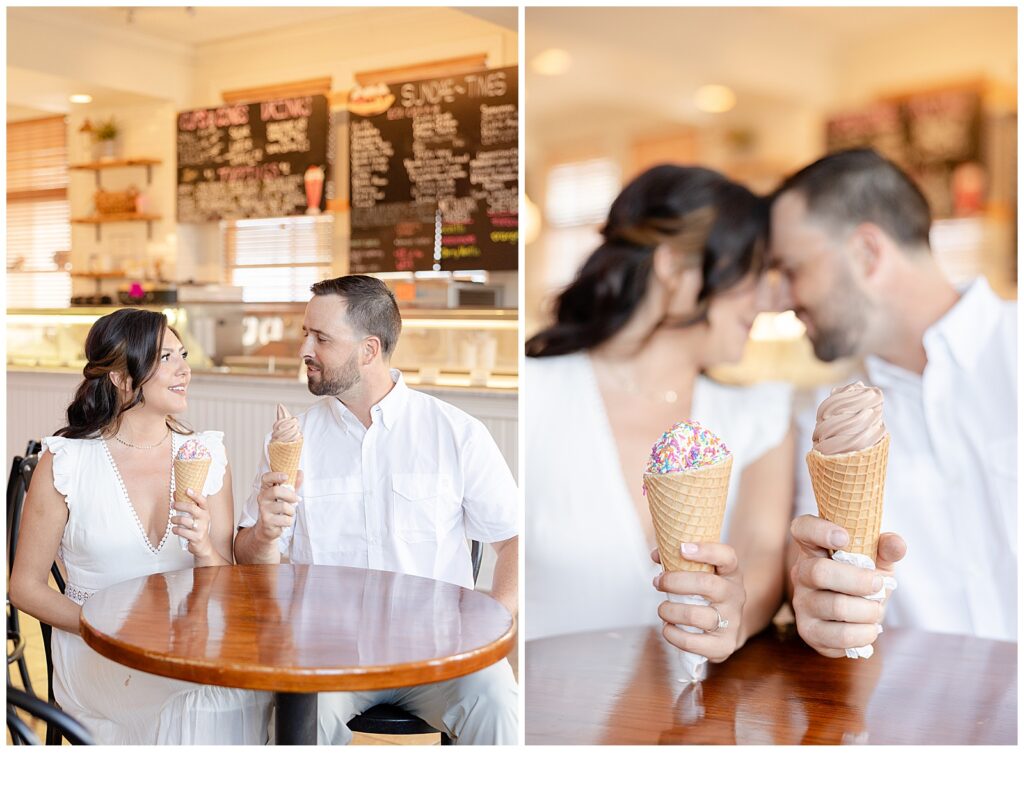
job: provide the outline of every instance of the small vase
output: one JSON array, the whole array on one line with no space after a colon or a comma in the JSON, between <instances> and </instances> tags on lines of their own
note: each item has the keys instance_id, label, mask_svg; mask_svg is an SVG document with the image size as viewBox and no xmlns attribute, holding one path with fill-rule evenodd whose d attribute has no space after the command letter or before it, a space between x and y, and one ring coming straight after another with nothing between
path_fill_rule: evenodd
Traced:
<instances>
[{"instance_id":1,"label":"small vase","mask_svg":"<svg viewBox=\"0 0 1024 803\"><path fill-rule=\"evenodd\" d=\"M96 143L94 150L94 154L97 161L105 162L116 161L118 157L119 145L119 140L114 139L112 140L104 140Z\"/></svg>"}]
</instances>

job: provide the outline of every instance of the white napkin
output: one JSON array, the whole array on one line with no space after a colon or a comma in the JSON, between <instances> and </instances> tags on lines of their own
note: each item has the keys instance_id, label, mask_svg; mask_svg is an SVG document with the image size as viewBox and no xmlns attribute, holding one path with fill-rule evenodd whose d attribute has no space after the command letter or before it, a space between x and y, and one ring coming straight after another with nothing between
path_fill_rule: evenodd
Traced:
<instances>
[{"instance_id":1,"label":"white napkin","mask_svg":"<svg viewBox=\"0 0 1024 803\"><path fill-rule=\"evenodd\" d=\"M278 542L279 550L282 555L288 555L294 532L294 524L284 529L279 537ZM288 483L284 483L282 487L286 487L294 492L296 488ZM298 505L301 504L302 499L300 496L299 501L296 505L295 515L298 516Z\"/></svg>"},{"instance_id":2,"label":"white napkin","mask_svg":"<svg viewBox=\"0 0 1024 803\"><path fill-rule=\"evenodd\" d=\"M679 681L686 683L698 683L707 677L707 658L687 651L677 650L681 674ZM682 595L667 593L667 597L671 602L687 604L708 606L711 602L702 596L696 595ZM689 633L705 633L700 628L679 624L675 626Z\"/></svg>"},{"instance_id":3,"label":"white napkin","mask_svg":"<svg viewBox=\"0 0 1024 803\"><path fill-rule=\"evenodd\" d=\"M685 685L677 698L675 710L675 725L692 725L705 718L705 707L703 703L703 688L700 682L692 682Z\"/></svg>"},{"instance_id":4,"label":"white napkin","mask_svg":"<svg viewBox=\"0 0 1024 803\"><path fill-rule=\"evenodd\" d=\"M866 555L838 550L832 554L832 559L844 564L851 565L872 570L876 568L874 561ZM883 580L883 587L877 592L864 596L865 599L876 601L884 601L888 592L897 589L897 582L894 577L886 576ZM849 648L845 649L846 657L853 659L861 658L868 659L874 654L873 645L870 644L862 647ZM880 623L877 627L879 633L884 632Z\"/></svg>"}]
</instances>

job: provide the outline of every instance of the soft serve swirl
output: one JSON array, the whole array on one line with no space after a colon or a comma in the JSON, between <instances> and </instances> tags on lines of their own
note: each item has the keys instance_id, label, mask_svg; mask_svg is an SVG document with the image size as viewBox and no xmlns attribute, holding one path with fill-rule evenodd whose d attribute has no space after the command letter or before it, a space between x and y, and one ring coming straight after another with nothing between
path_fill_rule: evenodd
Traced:
<instances>
[{"instance_id":1,"label":"soft serve swirl","mask_svg":"<svg viewBox=\"0 0 1024 803\"><path fill-rule=\"evenodd\" d=\"M830 396L822 402L817 411L817 422L812 436L813 448L821 454L830 455L845 453L870 448L881 440L886 431L882 416L883 393L876 387L866 386L858 381L833 390Z\"/></svg>"}]
</instances>

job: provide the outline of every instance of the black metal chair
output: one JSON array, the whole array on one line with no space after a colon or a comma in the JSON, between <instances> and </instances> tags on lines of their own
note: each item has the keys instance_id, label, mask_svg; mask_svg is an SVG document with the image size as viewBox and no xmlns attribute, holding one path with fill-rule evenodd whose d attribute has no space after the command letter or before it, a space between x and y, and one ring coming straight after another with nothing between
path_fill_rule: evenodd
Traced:
<instances>
[{"instance_id":1,"label":"black metal chair","mask_svg":"<svg viewBox=\"0 0 1024 803\"><path fill-rule=\"evenodd\" d=\"M13 461L7 488L7 568L8 586L15 553L27 488L42 445L35 440L27 442L26 457L16 456ZM17 665L23 687L31 694L35 694L24 655L25 641L22 631L18 610L11 605L8 596L5 600L7 632L7 640L10 644L7 653L7 683L11 682L11 664Z\"/></svg>"},{"instance_id":2,"label":"black metal chair","mask_svg":"<svg viewBox=\"0 0 1024 803\"><path fill-rule=\"evenodd\" d=\"M372 707L347 723L350 730L354 732L379 735L413 735L438 733L437 729L399 706L388 704L381 704ZM482 543L471 540L471 556L474 584L477 580L482 560ZM446 732L440 732L441 745L451 745L451 740Z\"/></svg>"},{"instance_id":3,"label":"black metal chair","mask_svg":"<svg viewBox=\"0 0 1024 803\"><path fill-rule=\"evenodd\" d=\"M6 692L7 696L7 724L13 745L38 745L39 741L31 727L17 715L18 709L47 723L47 734L52 730L57 730L62 733L72 745L93 745L94 741L87 729L79 722L58 708L35 696L8 684Z\"/></svg>"},{"instance_id":4,"label":"black metal chair","mask_svg":"<svg viewBox=\"0 0 1024 803\"><path fill-rule=\"evenodd\" d=\"M24 499L29 487L33 473L38 463L41 443L29 440L25 458L15 458L16 470L12 468L12 475L8 487L8 577L13 566L19 538ZM49 624L39 621L47 667L47 700L49 705L57 707L53 692L53 668L51 644L52 628ZM24 642L17 610L8 602L8 640L14 634L23 654ZM60 745L64 735L59 725L48 721L46 732L46 745ZM36 696L23 658L18 664L24 688L29 694ZM51 575L58 590L63 594L65 589L65 581L58 565L55 561L51 567ZM12 681L8 667L8 685Z\"/></svg>"}]
</instances>

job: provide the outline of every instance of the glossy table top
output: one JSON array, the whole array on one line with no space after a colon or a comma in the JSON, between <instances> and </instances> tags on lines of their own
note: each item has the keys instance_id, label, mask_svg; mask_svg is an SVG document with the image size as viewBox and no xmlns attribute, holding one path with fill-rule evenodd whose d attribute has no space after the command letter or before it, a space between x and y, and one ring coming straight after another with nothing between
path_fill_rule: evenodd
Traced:
<instances>
[{"instance_id":1,"label":"glossy table top","mask_svg":"<svg viewBox=\"0 0 1024 803\"><path fill-rule=\"evenodd\" d=\"M827 659L812 651L792 630L763 632L723 664L709 666L708 678L701 685L677 682L677 657L656 626L537 639L526 643L526 739L528 744L1011 744L1017 743L1017 644L891 628L879 637L874 656L867 660Z\"/></svg>"},{"instance_id":2,"label":"glossy table top","mask_svg":"<svg viewBox=\"0 0 1024 803\"><path fill-rule=\"evenodd\" d=\"M286 692L381 689L434 682L468 674L503 659L513 647L516 629L511 615L500 603L483 593L433 580L388 572L341 567L282 564L269 566L229 566L182 570L133 579L98 592L83 605L80 623L81 635L92 648L116 662L159 675L208 684Z\"/></svg>"}]
</instances>

